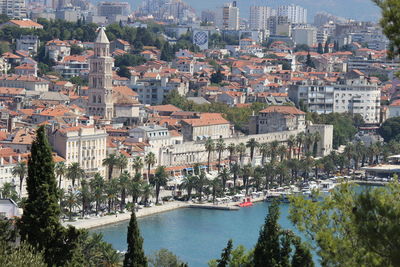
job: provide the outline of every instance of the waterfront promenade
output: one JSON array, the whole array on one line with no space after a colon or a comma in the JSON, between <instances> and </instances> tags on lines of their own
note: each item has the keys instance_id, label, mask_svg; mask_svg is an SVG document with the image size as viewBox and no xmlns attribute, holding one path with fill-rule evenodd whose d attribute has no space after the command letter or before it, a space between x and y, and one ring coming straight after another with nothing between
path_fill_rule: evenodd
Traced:
<instances>
[{"instance_id":1,"label":"waterfront promenade","mask_svg":"<svg viewBox=\"0 0 400 267\"><path fill-rule=\"evenodd\" d=\"M235 207L241 202L232 202L220 204L205 203L203 204L195 204L188 202L172 201L174 202L166 202L162 205L143 208L138 210L135 215L139 218L152 215L164 212L166 212L182 208L203 208L207 209L230 210L236 210ZM85 219L79 219L73 222L67 221L63 222L63 225L66 226L70 225L75 227L79 229L90 229L113 224L129 220L131 215L130 211L124 213L118 213L116 217L116 215L107 215L99 217L92 217ZM263 201L263 197L262 197L252 199L252 202L258 202Z\"/></svg>"}]
</instances>

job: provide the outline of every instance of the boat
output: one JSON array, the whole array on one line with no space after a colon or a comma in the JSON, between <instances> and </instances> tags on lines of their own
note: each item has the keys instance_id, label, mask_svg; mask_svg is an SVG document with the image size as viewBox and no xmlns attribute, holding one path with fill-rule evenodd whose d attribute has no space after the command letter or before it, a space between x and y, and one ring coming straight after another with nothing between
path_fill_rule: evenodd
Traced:
<instances>
[{"instance_id":1,"label":"boat","mask_svg":"<svg viewBox=\"0 0 400 267\"><path fill-rule=\"evenodd\" d=\"M239 207L246 207L253 206L253 203L252 203L250 198L249 197L245 199L244 199L242 203L238 204Z\"/></svg>"}]
</instances>

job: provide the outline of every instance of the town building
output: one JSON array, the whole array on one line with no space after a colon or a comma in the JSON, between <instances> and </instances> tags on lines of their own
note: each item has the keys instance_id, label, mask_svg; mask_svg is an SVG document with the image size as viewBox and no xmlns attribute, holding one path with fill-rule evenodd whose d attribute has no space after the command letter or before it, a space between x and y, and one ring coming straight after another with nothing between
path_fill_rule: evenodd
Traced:
<instances>
[{"instance_id":1,"label":"town building","mask_svg":"<svg viewBox=\"0 0 400 267\"><path fill-rule=\"evenodd\" d=\"M36 54L37 53L40 42L40 41L36 35L21 35L20 38L16 39L16 50L20 50L27 51L32 55Z\"/></svg>"},{"instance_id":2,"label":"town building","mask_svg":"<svg viewBox=\"0 0 400 267\"><path fill-rule=\"evenodd\" d=\"M65 127L55 127L49 134L49 140L54 150L57 154L65 159L65 163L67 166L75 162L79 163L81 167L86 173L87 175L92 176L96 173L99 173L104 176L105 174L105 168L103 165L103 159L106 158L107 134L105 130L89 126L77 125L79 126Z\"/></svg>"},{"instance_id":3,"label":"town building","mask_svg":"<svg viewBox=\"0 0 400 267\"><path fill-rule=\"evenodd\" d=\"M250 134L261 134L277 132L290 131L304 131L306 127L305 114L304 112L292 106L270 106L265 109L260 111L258 115L253 116L250 120L249 126L249 130Z\"/></svg>"},{"instance_id":4,"label":"town building","mask_svg":"<svg viewBox=\"0 0 400 267\"><path fill-rule=\"evenodd\" d=\"M66 56L70 56L71 49L69 43L65 41L57 40L59 39L53 39L55 40L48 41L45 46L45 53L49 58L50 59L56 62L58 61L62 61Z\"/></svg>"},{"instance_id":5,"label":"town building","mask_svg":"<svg viewBox=\"0 0 400 267\"><path fill-rule=\"evenodd\" d=\"M25 2L24 0L1 0L0 3L0 14L6 15L8 17L14 19L23 19L27 17Z\"/></svg>"},{"instance_id":6,"label":"town building","mask_svg":"<svg viewBox=\"0 0 400 267\"><path fill-rule=\"evenodd\" d=\"M276 16L277 12L276 10L270 7L266 6L251 6L250 9L250 14L249 25L250 29L255 30L269 30L268 20L273 16Z\"/></svg>"},{"instance_id":7,"label":"town building","mask_svg":"<svg viewBox=\"0 0 400 267\"><path fill-rule=\"evenodd\" d=\"M209 138L214 139L223 138L227 138L232 135L232 131L231 127L230 122L223 118L220 113L198 113L193 118L180 120L182 125L181 132L185 141L189 141L204 140Z\"/></svg>"},{"instance_id":8,"label":"town building","mask_svg":"<svg viewBox=\"0 0 400 267\"><path fill-rule=\"evenodd\" d=\"M49 82L46 80L42 78L31 75L0 75L0 87L24 88L29 91L45 92L49 90Z\"/></svg>"}]
</instances>

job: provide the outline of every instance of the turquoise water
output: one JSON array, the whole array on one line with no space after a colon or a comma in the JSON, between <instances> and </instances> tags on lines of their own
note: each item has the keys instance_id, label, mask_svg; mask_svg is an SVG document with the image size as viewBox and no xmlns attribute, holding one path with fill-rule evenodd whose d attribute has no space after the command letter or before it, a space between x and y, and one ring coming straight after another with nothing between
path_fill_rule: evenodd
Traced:
<instances>
[{"instance_id":1,"label":"turquoise water","mask_svg":"<svg viewBox=\"0 0 400 267\"><path fill-rule=\"evenodd\" d=\"M144 248L147 255L162 248L166 248L177 255L192 267L205 266L210 259L219 258L222 249L225 247L228 240L233 238L234 246L241 244L248 248L253 248L257 241L259 230L264 221L268 208L269 203L257 203L253 207L243 208L237 211L230 211L199 209L182 209L150 216L138 220L141 232L144 239ZM112 244L114 248L122 251L126 250L126 238L128 222L126 222L93 230L93 232L103 233L104 240ZM293 226L287 218L289 206L288 204L282 204L280 222L281 226L287 229L293 229Z\"/></svg>"}]
</instances>

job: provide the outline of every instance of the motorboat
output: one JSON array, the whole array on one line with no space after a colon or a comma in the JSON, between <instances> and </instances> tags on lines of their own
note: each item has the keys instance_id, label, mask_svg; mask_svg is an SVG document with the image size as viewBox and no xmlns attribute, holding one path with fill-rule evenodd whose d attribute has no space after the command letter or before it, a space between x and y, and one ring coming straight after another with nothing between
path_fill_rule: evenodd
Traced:
<instances>
[{"instance_id":1,"label":"motorboat","mask_svg":"<svg viewBox=\"0 0 400 267\"><path fill-rule=\"evenodd\" d=\"M251 199L250 197L247 198L243 200L244 201L239 204L237 205L240 207L246 207L253 206L253 202L252 204Z\"/></svg>"}]
</instances>

